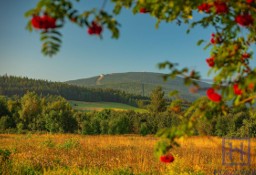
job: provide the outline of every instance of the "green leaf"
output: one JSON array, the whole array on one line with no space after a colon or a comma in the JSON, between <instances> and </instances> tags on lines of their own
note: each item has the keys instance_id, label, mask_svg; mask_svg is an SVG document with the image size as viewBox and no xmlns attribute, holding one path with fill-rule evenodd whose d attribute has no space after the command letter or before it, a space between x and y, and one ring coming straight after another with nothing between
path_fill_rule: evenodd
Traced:
<instances>
[{"instance_id":1,"label":"green leaf","mask_svg":"<svg viewBox=\"0 0 256 175\"><path fill-rule=\"evenodd\" d=\"M50 38L55 41L61 43L62 42L61 39L58 38L54 36L51 36Z\"/></svg>"},{"instance_id":2,"label":"green leaf","mask_svg":"<svg viewBox=\"0 0 256 175\"><path fill-rule=\"evenodd\" d=\"M35 14L35 10L33 9L30 10L26 12L25 12L24 16L28 18L29 17L30 17Z\"/></svg>"},{"instance_id":3,"label":"green leaf","mask_svg":"<svg viewBox=\"0 0 256 175\"><path fill-rule=\"evenodd\" d=\"M118 14L121 12L122 6L120 5L116 5L113 10L113 13L117 15Z\"/></svg>"},{"instance_id":4,"label":"green leaf","mask_svg":"<svg viewBox=\"0 0 256 175\"><path fill-rule=\"evenodd\" d=\"M46 35L41 35L41 36L40 40L43 41L48 39L50 37Z\"/></svg>"},{"instance_id":5,"label":"green leaf","mask_svg":"<svg viewBox=\"0 0 256 175\"><path fill-rule=\"evenodd\" d=\"M202 39L198 41L197 44L199 46L205 41Z\"/></svg>"},{"instance_id":6,"label":"green leaf","mask_svg":"<svg viewBox=\"0 0 256 175\"><path fill-rule=\"evenodd\" d=\"M211 44L208 44L202 49L207 50L210 45L211 47Z\"/></svg>"},{"instance_id":7,"label":"green leaf","mask_svg":"<svg viewBox=\"0 0 256 175\"><path fill-rule=\"evenodd\" d=\"M58 53L60 49L60 47L61 39L58 37L61 37L61 33L55 30L53 31L42 31L41 34L41 41L43 41L42 48L41 50L44 55L52 57L50 56L52 56Z\"/></svg>"},{"instance_id":8,"label":"green leaf","mask_svg":"<svg viewBox=\"0 0 256 175\"><path fill-rule=\"evenodd\" d=\"M61 37L62 37L62 34L59 32L55 30L51 30L53 31L50 31L50 33L57 35Z\"/></svg>"},{"instance_id":9,"label":"green leaf","mask_svg":"<svg viewBox=\"0 0 256 175\"><path fill-rule=\"evenodd\" d=\"M161 20L157 20L156 25L155 23L155 28L158 29L161 22Z\"/></svg>"},{"instance_id":10,"label":"green leaf","mask_svg":"<svg viewBox=\"0 0 256 175\"><path fill-rule=\"evenodd\" d=\"M33 30L31 23L31 21L28 21L27 26L26 24L26 29L30 32L34 31Z\"/></svg>"}]
</instances>

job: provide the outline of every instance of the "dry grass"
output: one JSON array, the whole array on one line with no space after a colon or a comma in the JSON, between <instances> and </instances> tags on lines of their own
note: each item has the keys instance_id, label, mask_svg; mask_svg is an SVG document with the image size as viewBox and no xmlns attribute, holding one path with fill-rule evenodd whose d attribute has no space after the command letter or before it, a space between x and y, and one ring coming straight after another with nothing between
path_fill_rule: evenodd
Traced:
<instances>
[{"instance_id":1,"label":"dry grass","mask_svg":"<svg viewBox=\"0 0 256 175\"><path fill-rule=\"evenodd\" d=\"M225 171L230 170L230 171L245 170L251 169L256 166L256 159L255 155L256 151L256 140L251 138L250 142L251 152L250 150L251 156L250 154L251 160L251 166L227 166L222 165L222 138L216 137L191 137L180 141L181 147L173 149L173 152L176 157L176 162L169 166L170 174L185 174L188 172L194 172L198 174L201 172L207 175L209 174L213 174L214 170L221 170ZM234 158L234 162L241 163L240 158L240 153L233 153ZM233 145L233 148L238 148L241 144L236 141L232 141ZM227 144L225 144L225 150L227 154L230 150ZM230 163L230 159L226 159L225 162ZM247 141L243 142L246 150L246 142Z\"/></svg>"},{"instance_id":2,"label":"dry grass","mask_svg":"<svg viewBox=\"0 0 256 175\"><path fill-rule=\"evenodd\" d=\"M6 165L3 174L23 174L27 172L31 174L97 174L101 175L108 174L193 174L213 174L214 169L227 169L228 167L222 165L222 146L221 148L222 139L214 137L192 137L180 141L181 147L173 149L172 153L175 155L175 161L171 164L164 164L159 162L153 155L153 149L157 139L151 136L147 137L142 137L134 135L118 136L88 136L61 134L51 135L14 135L2 134L0 137L0 149L7 149L11 151L10 163ZM256 167L255 148L256 144L255 140L251 140L251 159L252 163L251 167Z\"/></svg>"}]
</instances>

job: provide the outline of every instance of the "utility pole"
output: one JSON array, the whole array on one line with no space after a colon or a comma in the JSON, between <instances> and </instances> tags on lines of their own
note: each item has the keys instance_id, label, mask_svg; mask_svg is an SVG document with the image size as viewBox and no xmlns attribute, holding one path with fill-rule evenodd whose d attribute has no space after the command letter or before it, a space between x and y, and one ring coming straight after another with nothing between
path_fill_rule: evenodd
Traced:
<instances>
[{"instance_id":1,"label":"utility pole","mask_svg":"<svg viewBox=\"0 0 256 175\"><path fill-rule=\"evenodd\" d=\"M144 83L142 83L142 95L144 98L145 93L144 95Z\"/></svg>"}]
</instances>

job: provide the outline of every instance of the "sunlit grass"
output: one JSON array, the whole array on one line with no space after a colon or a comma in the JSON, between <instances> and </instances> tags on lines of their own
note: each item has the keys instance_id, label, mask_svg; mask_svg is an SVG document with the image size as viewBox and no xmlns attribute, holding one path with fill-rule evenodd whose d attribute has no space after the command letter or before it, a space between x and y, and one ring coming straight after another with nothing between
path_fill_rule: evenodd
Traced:
<instances>
[{"instance_id":1,"label":"sunlit grass","mask_svg":"<svg viewBox=\"0 0 256 175\"><path fill-rule=\"evenodd\" d=\"M146 112L146 110L144 109L137 108L126 104L111 102L92 102L74 101L69 101L73 108L73 109L81 111L101 111L105 109L109 109L117 111L122 111L133 110L137 112Z\"/></svg>"},{"instance_id":2,"label":"sunlit grass","mask_svg":"<svg viewBox=\"0 0 256 175\"><path fill-rule=\"evenodd\" d=\"M2 134L0 137L0 150L8 149L12 153L8 161L5 162L5 166L2 162L1 171L5 171L1 174L23 174L27 172L38 174L128 174L203 174L207 175L213 173L215 169L227 169L228 167L222 166L222 146L221 148L222 139L215 137L192 137L180 141L181 147L172 149L172 152L175 157L175 161L170 164L165 164L160 162L154 157L153 150L157 139L152 136L144 137L134 135L118 136L110 136L106 135L94 136L89 136L62 134L50 135L45 134L43 135L14 135ZM256 145L255 140L251 140L251 160L252 162L251 167L256 167L255 150Z\"/></svg>"}]
</instances>

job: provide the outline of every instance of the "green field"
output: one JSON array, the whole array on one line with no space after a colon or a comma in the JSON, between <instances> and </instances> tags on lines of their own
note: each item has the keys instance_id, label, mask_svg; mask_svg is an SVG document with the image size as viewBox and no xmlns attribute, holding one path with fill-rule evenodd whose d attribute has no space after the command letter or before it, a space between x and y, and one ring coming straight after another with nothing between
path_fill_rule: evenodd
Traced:
<instances>
[{"instance_id":1,"label":"green field","mask_svg":"<svg viewBox=\"0 0 256 175\"><path fill-rule=\"evenodd\" d=\"M108 102L92 102L74 101L69 101L71 105L75 110L86 111L100 111L106 109L110 109L119 111L132 110L136 111L137 112L143 112L147 110L143 109L142 109L131 106L124 104L120 103Z\"/></svg>"}]
</instances>

